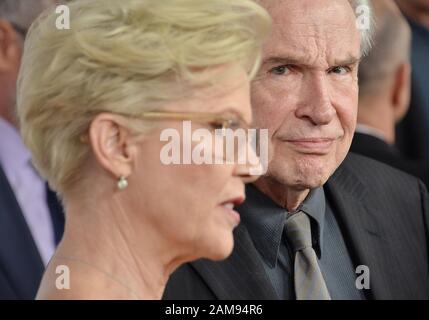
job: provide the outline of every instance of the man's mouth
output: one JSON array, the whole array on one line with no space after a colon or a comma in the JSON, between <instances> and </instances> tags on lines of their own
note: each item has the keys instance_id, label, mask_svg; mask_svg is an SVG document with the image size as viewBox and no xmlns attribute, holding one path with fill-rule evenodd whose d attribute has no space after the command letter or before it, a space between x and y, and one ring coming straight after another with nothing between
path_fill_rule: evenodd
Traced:
<instances>
[{"instance_id":1,"label":"man's mouth","mask_svg":"<svg viewBox=\"0 0 429 320\"><path fill-rule=\"evenodd\" d=\"M333 145L337 139L333 138L300 138L296 139L288 139L282 140L289 144L297 151L303 153L309 154L324 155L330 152Z\"/></svg>"}]
</instances>

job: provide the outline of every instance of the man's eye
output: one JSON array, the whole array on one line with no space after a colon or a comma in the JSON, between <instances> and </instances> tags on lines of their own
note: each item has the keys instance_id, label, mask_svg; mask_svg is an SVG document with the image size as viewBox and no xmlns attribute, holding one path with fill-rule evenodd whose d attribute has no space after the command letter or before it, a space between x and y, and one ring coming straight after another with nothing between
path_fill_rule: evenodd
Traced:
<instances>
[{"instance_id":1,"label":"man's eye","mask_svg":"<svg viewBox=\"0 0 429 320\"><path fill-rule=\"evenodd\" d=\"M288 66L285 65L281 66L275 67L270 70L270 74L271 73L278 75L284 75L290 72L290 68Z\"/></svg>"},{"instance_id":2,"label":"man's eye","mask_svg":"<svg viewBox=\"0 0 429 320\"><path fill-rule=\"evenodd\" d=\"M334 73L340 75L344 75L350 72L351 71L350 67L338 66L339 67L335 67L330 70L330 73Z\"/></svg>"}]
</instances>

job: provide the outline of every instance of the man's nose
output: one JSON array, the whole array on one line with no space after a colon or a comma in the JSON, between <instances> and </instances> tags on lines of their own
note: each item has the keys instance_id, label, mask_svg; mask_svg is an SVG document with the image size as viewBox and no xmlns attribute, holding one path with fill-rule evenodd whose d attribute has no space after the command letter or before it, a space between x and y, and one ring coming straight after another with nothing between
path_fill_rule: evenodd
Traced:
<instances>
[{"instance_id":1,"label":"man's nose","mask_svg":"<svg viewBox=\"0 0 429 320\"><path fill-rule=\"evenodd\" d=\"M326 75L309 75L304 81L300 91L299 103L296 110L296 116L299 118L304 118L309 120L315 125L325 125L330 123L333 119L336 113L336 111L331 100L329 83Z\"/></svg>"}]
</instances>

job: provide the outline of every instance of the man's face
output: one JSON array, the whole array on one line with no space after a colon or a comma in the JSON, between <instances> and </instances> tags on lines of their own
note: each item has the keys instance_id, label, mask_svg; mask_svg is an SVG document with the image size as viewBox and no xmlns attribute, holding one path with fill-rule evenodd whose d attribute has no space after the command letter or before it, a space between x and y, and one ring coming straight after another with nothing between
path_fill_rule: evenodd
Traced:
<instances>
[{"instance_id":1,"label":"man's face","mask_svg":"<svg viewBox=\"0 0 429 320\"><path fill-rule=\"evenodd\" d=\"M267 176L269 179L293 189L300 190L310 189L323 185L344 159L349 149L356 125L358 94L357 72L360 55L360 34L355 24L355 15L348 1L340 0L304 0L264 1L273 19L273 30L264 47L261 70L252 85L252 103L256 127L269 129L269 164Z\"/></svg>"}]
</instances>

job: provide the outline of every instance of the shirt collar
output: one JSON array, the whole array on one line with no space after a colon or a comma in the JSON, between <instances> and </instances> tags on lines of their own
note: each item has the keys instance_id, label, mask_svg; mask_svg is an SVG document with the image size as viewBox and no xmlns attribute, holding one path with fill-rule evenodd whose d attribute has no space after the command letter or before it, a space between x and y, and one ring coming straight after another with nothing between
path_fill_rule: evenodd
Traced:
<instances>
[{"instance_id":1,"label":"shirt collar","mask_svg":"<svg viewBox=\"0 0 429 320\"><path fill-rule=\"evenodd\" d=\"M287 210L277 204L271 199L260 191L254 185L246 185L246 201L236 209L241 215L242 222L247 228L254 244L259 253L270 267L275 267L278 258L280 245L281 243L285 220L288 213ZM320 259L321 253L321 242L323 231L323 224L325 213L325 196L322 186L311 191L299 208L311 217L313 246Z\"/></svg>"},{"instance_id":2,"label":"shirt collar","mask_svg":"<svg viewBox=\"0 0 429 320\"><path fill-rule=\"evenodd\" d=\"M0 118L0 162L4 170L9 172L13 172L20 169L23 165L27 165L31 159L31 153L24 144L17 129L10 124L4 119Z\"/></svg>"}]
</instances>

